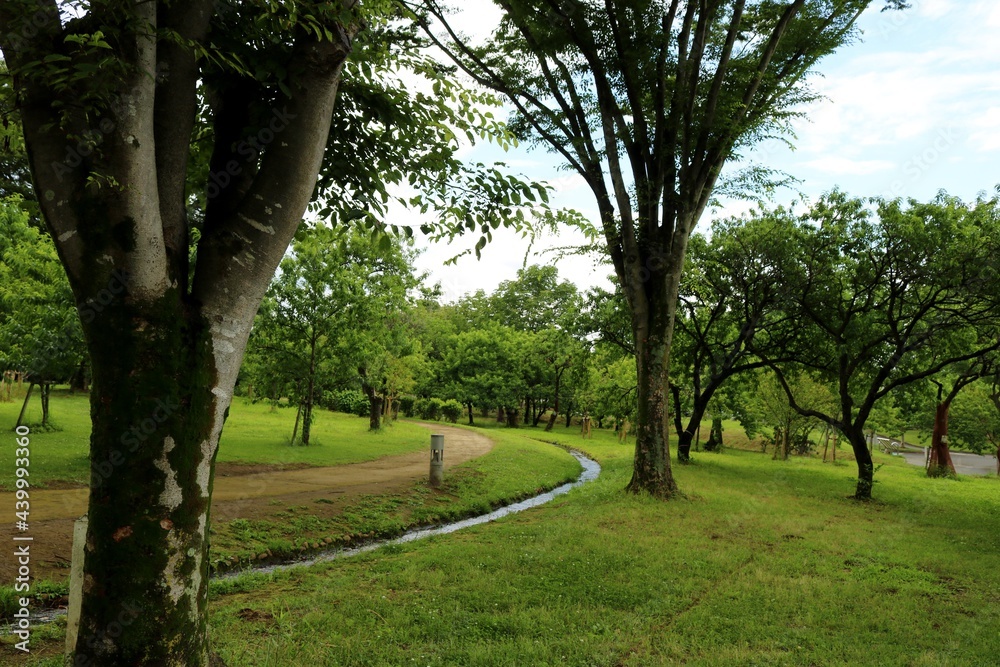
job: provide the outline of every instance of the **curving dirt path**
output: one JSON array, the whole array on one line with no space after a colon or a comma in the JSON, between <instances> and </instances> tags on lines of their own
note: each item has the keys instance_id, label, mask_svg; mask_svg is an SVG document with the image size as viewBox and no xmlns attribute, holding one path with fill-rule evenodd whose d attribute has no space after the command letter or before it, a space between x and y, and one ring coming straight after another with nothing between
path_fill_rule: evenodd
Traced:
<instances>
[{"instance_id":1,"label":"curving dirt path","mask_svg":"<svg viewBox=\"0 0 1000 667\"><path fill-rule=\"evenodd\" d=\"M226 521L238 518L266 518L292 505L305 505L325 516L337 515L349 499L364 494L387 493L407 487L414 481L429 476L429 438L427 450L403 455L388 456L372 461L337 466L261 471L265 466L218 465L213 493L212 518L216 521ZM72 523L86 512L88 488L31 491L30 532L17 532L12 522L0 522L0 540L11 545L13 535L32 535L32 573L35 578L60 579L67 576L72 543ZM478 433L438 424L420 424L431 432L445 434L445 469L486 454L494 447L491 439ZM0 562L0 582L12 582L15 575L16 565L11 550L4 550ZM0 508L14 508L15 497L12 492L0 493ZM316 499L323 499L323 506L315 504Z\"/></svg>"}]
</instances>

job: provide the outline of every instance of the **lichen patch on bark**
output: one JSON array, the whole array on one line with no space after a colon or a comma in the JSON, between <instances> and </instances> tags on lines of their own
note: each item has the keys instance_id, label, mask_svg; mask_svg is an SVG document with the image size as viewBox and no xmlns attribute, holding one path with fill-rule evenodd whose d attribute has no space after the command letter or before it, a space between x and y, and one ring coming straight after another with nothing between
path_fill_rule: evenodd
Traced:
<instances>
[{"instance_id":1,"label":"lichen patch on bark","mask_svg":"<svg viewBox=\"0 0 1000 667\"><path fill-rule=\"evenodd\" d=\"M176 445L172 437L168 436L164 440L164 448L162 457L154 461L154 465L165 475L164 489L160 497L160 504L172 512L178 508L183 502L183 491L177 481L177 472L172 468L168 459L169 453L173 450Z\"/></svg>"}]
</instances>

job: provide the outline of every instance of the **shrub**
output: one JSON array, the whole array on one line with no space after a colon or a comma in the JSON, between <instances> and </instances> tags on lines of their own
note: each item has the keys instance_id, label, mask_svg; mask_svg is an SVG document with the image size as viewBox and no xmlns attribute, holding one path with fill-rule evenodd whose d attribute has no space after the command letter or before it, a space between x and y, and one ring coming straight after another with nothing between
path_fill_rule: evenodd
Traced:
<instances>
[{"instance_id":1,"label":"shrub","mask_svg":"<svg viewBox=\"0 0 1000 667\"><path fill-rule=\"evenodd\" d=\"M327 400L329 409L359 416L368 416L369 412L369 402L364 393L359 390L342 390L334 392L330 392Z\"/></svg>"},{"instance_id":2,"label":"shrub","mask_svg":"<svg viewBox=\"0 0 1000 667\"><path fill-rule=\"evenodd\" d=\"M438 398L424 398L415 400L414 411L421 419L428 420L439 420L441 416L441 409L445 402Z\"/></svg>"},{"instance_id":3,"label":"shrub","mask_svg":"<svg viewBox=\"0 0 1000 667\"><path fill-rule=\"evenodd\" d=\"M405 417L410 418L414 416L414 407L416 400L416 398L412 396L402 396L397 401L399 408Z\"/></svg>"},{"instance_id":4,"label":"shrub","mask_svg":"<svg viewBox=\"0 0 1000 667\"><path fill-rule=\"evenodd\" d=\"M461 416L463 411L463 405L454 399L450 399L442 403L441 412L448 421L455 424Z\"/></svg>"}]
</instances>

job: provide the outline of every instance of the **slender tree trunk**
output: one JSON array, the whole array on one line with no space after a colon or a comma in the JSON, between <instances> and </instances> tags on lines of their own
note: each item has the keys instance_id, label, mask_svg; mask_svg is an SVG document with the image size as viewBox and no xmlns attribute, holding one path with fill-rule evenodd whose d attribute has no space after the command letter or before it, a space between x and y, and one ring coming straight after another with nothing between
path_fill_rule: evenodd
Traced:
<instances>
[{"instance_id":1,"label":"slender tree trunk","mask_svg":"<svg viewBox=\"0 0 1000 667\"><path fill-rule=\"evenodd\" d=\"M473 410L473 402L468 402L466 403L468 414L468 425L474 425Z\"/></svg>"},{"instance_id":2,"label":"slender tree trunk","mask_svg":"<svg viewBox=\"0 0 1000 667\"><path fill-rule=\"evenodd\" d=\"M29 383L29 387L22 404L22 407L19 413L18 419L16 423L16 427L22 425L26 412L27 407L29 403L31 395L35 386L33 382Z\"/></svg>"},{"instance_id":3,"label":"slender tree trunk","mask_svg":"<svg viewBox=\"0 0 1000 667\"><path fill-rule=\"evenodd\" d=\"M950 401L943 401L937 405L935 415L934 427L932 432L931 455L927 471L928 475L934 477L953 475L957 475L950 453L947 434L948 430L948 414L950 406Z\"/></svg>"},{"instance_id":4,"label":"slender tree trunk","mask_svg":"<svg viewBox=\"0 0 1000 667\"><path fill-rule=\"evenodd\" d=\"M41 425L43 429L47 428L49 423L49 400L51 388L51 383L47 382L42 382L40 385L40 400L42 411L42 420Z\"/></svg>"},{"instance_id":5,"label":"slender tree trunk","mask_svg":"<svg viewBox=\"0 0 1000 667\"><path fill-rule=\"evenodd\" d=\"M302 415L302 445L307 447L310 443L312 415L313 411L313 404L312 397L307 395L306 401L303 406Z\"/></svg>"},{"instance_id":6,"label":"slender tree trunk","mask_svg":"<svg viewBox=\"0 0 1000 667\"><path fill-rule=\"evenodd\" d=\"M870 500L872 495L874 467L872 458L865 435L862 429L856 429L849 426L844 428L844 434L851 446L856 459L858 471L858 477L855 498L859 500Z\"/></svg>"},{"instance_id":7,"label":"slender tree trunk","mask_svg":"<svg viewBox=\"0 0 1000 667\"><path fill-rule=\"evenodd\" d=\"M301 401L297 407L295 420L294 424L293 431L290 442L290 445L294 446L296 438L298 434L299 425L302 412L302 404Z\"/></svg>"},{"instance_id":8,"label":"slender tree trunk","mask_svg":"<svg viewBox=\"0 0 1000 667\"><path fill-rule=\"evenodd\" d=\"M831 455L831 461L835 463L836 461L837 452L839 445L839 431L835 431L833 435L833 443Z\"/></svg>"},{"instance_id":9,"label":"slender tree trunk","mask_svg":"<svg viewBox=\"0 0 1000 667\"><path fill-rule=\"evenodd\" d=\"M571 426L571 422L573 410L573 404L571 400L567 406L565 414L565 423L567 429Z\"/></svg>"},{"instance_id":10,"label":"slender tree trunk","mask_svg":"<svg viewBox=\"0 0 1000 667\"><path fill-rule=\"evenodd\" d=\"M502 406L497 408L497 423L505 423L506 420L504 410Z\"/></svg>"},{"instance_id":11,"label":"slender tree trunk","mask_svg":"<svg viewBox=\"0 0 1000 667\"><path fill-rule=\"evenodd\" d=\"M306 399L304 404L302 430L302 444L307 447L310 443L312 414L314 399L316 368L316 358L317 336L314 328L310 340L310 356L307 381Z\"/></svg>"},{"instance_id":12,"label":"slender tree trunk","mask_svg":"<svg viewBox=\"0 0 1000 667\"><path fill-rule=\"evenodd\" d=\"M791 438L791 419L787 420L783 431L782 448L782 460L787 461L789 457Z\"/></svg>"},{"instance_id":13,"label":"slender tree trunk","mask_svg":"<svg viewBox=\"0 0 1000 667\"><path fill-rule=\"evenodd\" d=\"M554 391L554 402L553 411L550 415L547 423L545 427L545 432L551 432L553 428L559 412L559 395L562 371L561 369L556 372Z\"/></svg>"},{"instance_id":14,"label":"slender tree trunk","mask_svg":"<svg viewBox=\"0 0 1000 667\"><path fill-rule=\"evenodd\" d=\"M535 410L533 415L532 426L537 427L548 408L547 402L540 405L539 407L536 402Z\"/></svg>"}]
</instances>

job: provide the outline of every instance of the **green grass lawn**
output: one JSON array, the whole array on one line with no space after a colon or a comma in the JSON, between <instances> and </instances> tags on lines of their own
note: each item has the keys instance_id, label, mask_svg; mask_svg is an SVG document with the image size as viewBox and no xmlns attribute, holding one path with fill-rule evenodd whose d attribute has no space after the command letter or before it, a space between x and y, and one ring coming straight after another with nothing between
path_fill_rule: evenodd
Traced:
<instances>
[{"instance_id":1,"label":"green grass lawn","mask_svg":"<svg viewBox=\"0 0 1000 667\"><path fill-rule=\"evenodd\" d=\"M739 451L702 456L676 473L688 499L664 503L621 493L631 471L631 448L595 439L579 446L603 461L602 478L549 505L489 525L304 571L267 578L215 601L212 625L216 646L231 665L791 665L992 665L1000 650L1000 484L997 479L929 480L919 470L889 459L877 475L876 502L862 504L850 499L852 469L802 458L778 463L763 455Z\"/></svg>"},{"instance_id":2,"label":"green grass lawn","mask_svg":"<svg viewBox=\"0 0 1000 667\"><path fill-rule=\"evenodd\" d=\"M368 419L340 413L316 411L310 447L288 446L296 411L292 408L273 409L262 403L254 404L242 398L235 398L221 440L218 458L219 462L259 463L284 465L303 464L324 466L376 459L384 456L421 450L429 446L429 431L412 423L396 422L376 433L368 432ZM50 405L52 422L61 430L31 433L31 479L33 487L42 488L55 481L78 484L89 484L88 458L90 429L89 396L55 390ZM16 422L21 401L0 404L0 434L8 433L12 443L13 433L9 433ZM0 488L10 490L13 479L14 456L0 456ZM29 406L26 422L41 421L37 395Z\"/></svg>"},{"instance_id":3,"label":"green grass lawn","mask_svg":"<svg viewBox=\"0 0 1000 667\"><path fill-rule=\"evenodd\" d=\"M602 461L602 477L547 505L493 523L312 568L214 584L211 626L214 646L230 666L353 665L511 666L788 665L984 666L997 664L1000 642L1000 480L994 478L930 479L898 458L877 454L875 502L852 501L854 463L825 464L812 457L773 462L769 455L734 449L697 455L692 465L674 467L685 498L664 503L622 493L631 473L632 445L620 445L607 430L584 442L573 427L545 434L539 429L489 430L505 444L468 467L484 466L468 482L485 493L494 478L514 482L523 472L505 452L529 435L566 442ZM528 475L541 464L525 454ZM59 625L40 631L58 640ZM59 657L32 663L54 667ZM379 521L384 510L374 509L371 521Z\"/></svg>"}]
</instances>

